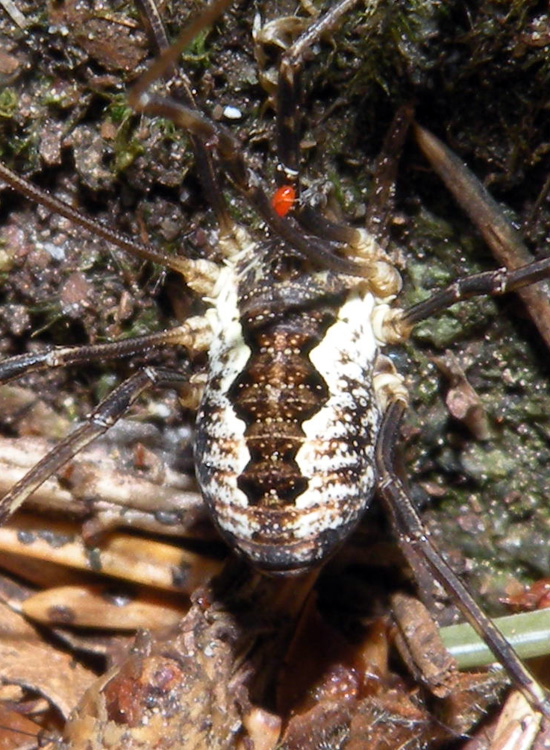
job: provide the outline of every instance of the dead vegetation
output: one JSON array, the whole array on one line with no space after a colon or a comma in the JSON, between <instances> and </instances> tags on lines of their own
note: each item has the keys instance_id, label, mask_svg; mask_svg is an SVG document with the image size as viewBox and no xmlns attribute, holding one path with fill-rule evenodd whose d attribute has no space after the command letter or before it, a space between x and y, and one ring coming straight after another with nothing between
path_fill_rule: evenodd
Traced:
<instances>
[{"instance_id":1,"label":"dead vegetation","mask_svg":"<svg viewBox=\"0 0 550 750\"><path fill-rule=\"evenodd\" d=\"M382 530L365 530L327 569L311 595L312 580L299 591L257 577L231 562L216 584L206 582L224 555L193 491L189 415L181 415L173 394L148 397L108 441L72 463L58 480L47 483L26 515L2 532L3 599L2 742L6 748L37 747L42 732L47 747L274 748L289 750L460 746L465 750L502 747L474 727L498 694L498 679L452 673L450 693L436 697L397 658L389 598L411 582ZM311 65L304 152L311 188L326 188L328 208L363 223L375 159L394 110L414 98L419 122L439 132L508 206L537 253L548 234L548 127L545 123L549 38L546 15L536 3L430 3L399 3L392 18L384 7L374 33L365 35L359 11ZM57 2L16 4L27 23L23 29L0 9L0 123L2 159L99 219L177 252L209 255L211 219L198 187L184 136L165 123L135 118L126 105L125 92L148 55L148 43L133 6ZM486 302L480 307L466 306L419 330L413 353L412 390L418 394L407 430L406 459L419 500L445 498L444 514L430 510L431 527L460 570L474 563L477 588L496 596L513 574L519 578L549 573L547 498L548 398L546 353L515 302ZM175 278L138 261L115 254L104 244L3 190L0 207L0 351L5 356L54 344L85 343L158 330L189 315L196 303ZM408 300L415 300L426 288L495 263L412 147L407 147L399 173L396 206L388 229L409 278ZM267 181L273 173L272 116L261 86L251 41L252 5L239 1L217 28L198 40L183 58L207 107L227 124L226 107L240 112L234 126ZM55 440L137 363L31 376L21 389L2 390L1 488L7 488L48 441ZM174 32L200 4L179 2L164 10ZM296 6L282 1L258 8L266 19L294 13ZM129 581L128 571L137 569L136 554L150 561L151 568ZM140 636L127 657L133 629L154 627L157 634ZM116 568L105 562L110 543L122 548ZM449 375L451 391L445 404L438 368ZM434 360L458 342L458 360ZM67 716L79 704L62 745L58 742ZM421 611L414 612L412 633L427 626ZM244 220L257 221L237 202L231 208ZM24 612L41 624L38 629L22 618ZM79 703L97 675L104 676ZM453 618L445 602L441 618ZM185 550L179 536L192 539Z\"/></svg>"}]
</instances>

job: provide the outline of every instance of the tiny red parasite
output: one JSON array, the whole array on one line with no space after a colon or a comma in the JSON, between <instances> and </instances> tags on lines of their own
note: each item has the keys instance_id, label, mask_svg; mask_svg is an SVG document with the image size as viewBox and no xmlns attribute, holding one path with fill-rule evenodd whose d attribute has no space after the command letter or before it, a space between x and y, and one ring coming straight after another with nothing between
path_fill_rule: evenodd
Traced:
<instances>
[{"instance_id":1,"label":"tiny red parasite","mask_svg":"<svg viewBox=\"0 0 550 750\"><path fill-rule=\"evenodd\" d=\"M295 203L296 197L296 189L291 185L281 185L275 192L272 199L272 205L275 211L279 216L283 217L289 213Z\"/></svg>"}]
</instances>

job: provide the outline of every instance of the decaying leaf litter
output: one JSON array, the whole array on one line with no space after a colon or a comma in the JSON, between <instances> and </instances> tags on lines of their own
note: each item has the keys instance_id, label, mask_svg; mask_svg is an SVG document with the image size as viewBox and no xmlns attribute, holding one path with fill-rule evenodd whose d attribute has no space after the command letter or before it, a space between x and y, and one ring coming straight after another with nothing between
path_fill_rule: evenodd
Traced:
<instances>
[{"instance_id":1,"label":"decaying leaf litter","mask_svg":"<svg viewBox=\"0 0 550 750\"><path fill-rule=\"evenodd\" d=\"M304 137L308 176L315 188L329 181L329 204L361 222L375 159L396 106L415 97L418 120L442 135L511 210L535 249L542 250L547 218L544 190L548 172L543 105L547 72L545 19L534 4L479 4L435 10L430 3L405 4L370 37L362 36L360 21L346 28L320 63L311 64L311 87L306 104L313 127ZM516 300L464 305L421 329L407 353L415 364L404 362L418 395L409 422L408 468L421 500L428 494L436 499L432 526L458 565L477 566L476 589L498 596L509 578L545 574L547 524L543 505L547 487L542 467L546 453L547 393L544 351L536 335L529 336ZM133 10L120 7L112 18L99 6L86 11L75 4L52 5L47 16L37 17L32 3L20 10L33 22L20 31L2 14L7 51L2 70L7 82L2 101L3 158L44 184L63 185L68 197L108 221L176 248L182 230L194 252L203 252L209 219L197 189L185 140L170 127L134 119L125 105L125 90L148 46ZM5 355L23 351L32 330L31 347L52 343L81 343L161 328L173 317L186 318L193 304L172 279L83 238L76 232L72 242L67 224L3 192L2 211L9 219L4 238L2 340ZM487 251L411 145L398 170L397 203L390 230L408 271L410 301L416 300L423 285L438 286L460 274L493 266ZM184 63L202 74L201 95L221 118L227 105L241 111L238 127L262 174L269 176L272 119L260 87L250 46L250 17L239 4L226 17L219 31L199 39ZM59 430L55 420L83 415L110 386L116 368L85 375L56 372L28 380L33 394L39 392L56 417L41 417L27 428L32 439L44 421ZM488 441L471 440L470 428L456 416L452 421L442 396L446 389L433 355L442 356L451 344L486 412L490 433ZM188 471L190 452L173 457L178 443L187 440L173 396L162 394L137 409L144 430L137 439L146 446L160 446L161 457L177 470ZM84 24L87 11L90 21L110 26L98 45L65 33L65 28ZM27 406L6 424L6 435L12 438L31 411ZM295 9L271 3L265 18L287 14ZM174 7L174 30L182 22Z\"/></svg>"}]
</instances>

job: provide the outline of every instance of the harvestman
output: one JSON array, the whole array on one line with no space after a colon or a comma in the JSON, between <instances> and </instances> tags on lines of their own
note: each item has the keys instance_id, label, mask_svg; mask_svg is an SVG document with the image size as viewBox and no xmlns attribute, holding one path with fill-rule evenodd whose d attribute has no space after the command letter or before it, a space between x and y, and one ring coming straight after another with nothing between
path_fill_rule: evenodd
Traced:
<instances>
[{"instance_id":1,"label":"harvestman","mask_svg":"<svg viewBox=\"0 0 550 750\"><path fill-rule=\"evenodd\" d=\"M34 371L132 355L150 349L177 346L193 351L210 351L209 380L199 408L197 472L203 494L223 535L257 567L271 573L297 573L319 564L345 540L372 496L375 482L402 549L415 568L426 567L449 593L528 699L548 715L550 711L543 691L434 546L394 469L394 447L408 399L402 379L379 350L384 344L404 342L414 325L458 302L477 295L498 295L524 287L550 275L550 260L537 261L516 270L500 269L464 278L412 308L403 310L390 306L400 287L399 275L384 252L365 231L332 222L299 199L300 74L308 50L323 34L338 24L358 0L343 0L311 25L282 56L277 89L277 143L281 186L295 196L276 210L233 135L198 110L185 74L172 72L183 48L229 5L229 0L217 0L169 46L153 0L140 0L161 55L129 95L135 111L165 117L189 132L199 177L218 222L222 267L209 261L174 258L98 224L0 165L0 177L12 188L128 252L180 273L190 288L210 302L211 310L169 331L101 345L62 348L14 357L0 364L0 382L5 383ZM97 406L87 421L62 441L5 495L0 504L0 519L5 520L35 489L86 445L107 430L145 390L155 387L188 387L188 375L161 367L147 367L133 375ZM315 406L298 399L278 419L290 430L273 437L265 427L272 422L272 414L246 400L261 380L257 404L264 404L269 388L290 393L296 380L320 400ZM334 330L349 336L349 352L357 355L366 341L372 350L358 378L346 370L347 385L326 367L326 347ZM220 185L221 172L264 221L267 236L255 240L229 216ZM414 126L419 144L437 162L449 165L453 159L442 144L419 126ZM258 290L242 296L242 281L257 282L262 302L273 301L267 326L257 333L260 314L251 300ZM318 314L317 343L296 343L303 331L303 317L317 307L330 308L327 318ZM326 496L321 504L322 484L314 493L312 477L300 474L321 455ZM320 424L335 430L320 450L307 430ZM171 73L167 95L152 93L152 84ZM345 357L347 343L338 351L340 364L354 373L355 362ZM270 357L288 357L276 378ZM300 361L308 369L302 380L290 372ZM197 406L200 379L185 403ZM347 393L356 388L357 402L347 407ZM371 379L360 392L358 384L366 371ZM288 320L297 324L299 333L287 331ZM227 434L227 424L234 424L240 433ZM276 306L266 289L276 289ZM372 12L378 3L370 2L365 12ZM332 471L339 481L327 483Z\"/></svg>"}]
</instances>

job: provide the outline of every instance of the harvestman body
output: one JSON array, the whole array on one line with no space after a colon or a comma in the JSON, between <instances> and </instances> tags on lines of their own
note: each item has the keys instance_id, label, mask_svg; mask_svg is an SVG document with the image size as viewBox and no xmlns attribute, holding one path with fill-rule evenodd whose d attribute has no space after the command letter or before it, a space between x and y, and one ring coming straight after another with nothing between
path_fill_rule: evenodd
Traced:
<instances>
[{"instance_id":1,"label":"harvestman body","mask_svg":"<svg viewBox=\"0 0 550 750\"><path fill-rule=\"evenodd\" d=\"M546 712L544 693L433 546L393 469L393 444L408 397L401 378L381 351L385 344L404 341L417 321L475 294L497 294L524 286L548 275L548 262L542 261L511 272L504 269L464 279L433 298L406 311L389 306L400 289L400 277L383 251L366 231L331 223L298 200L283 217L276 212L231 134L198 111L184 75L172 78L170 98L151 93L151 84L171 70L184 46L229 3L218 0L169 48L154 6L144 2L159 47L166 50L129 95L136 111L167 117L190 133L200 178L211 201L220 227L219 242L224 264L168 257L93 222L0 166L0 177L16 189L132 253L180 272L189 286L209 302L208 312L164 333L109 344L16 357L0 365L0 380L7 382L29 371L111 357L124 357L153 346L180 346L209 352L209 368L198 411L195 454L198 481L213 518L224 537L256 567L271 574L299 573L321 563L347 538L370 501L377 483L403 550L413 563L427 567L450 593L531 701ZM188 385L183 374L149 366L124 383L94 411L89 420L27 474L1 501L0 516L7 517L44 480L98 435L105 431L147 387ZM315 22L282 57L277 94L279 153L282 181L299 190L299 75L305 51L341 18L357 0L344 0ZM226 210L218 180L219 168L262 217L267 233L259 241L234 223ZM418 127L417 136L426 151L444 147Z\"/></svg>"},{"instance_id":2,"label":"harvestman body","mask_svg":"<svg viewBox=\"0 0 550 750\"><path fill-rule=\"evenodd\" d=\"M379 355L386 299L379 289L385 279L360 280L330 271L316 271L292 260L282 264L280 247L268 243L257 274L258 246L248 243L221 273L215 289L209 376L197 419L196 466L202 492L223 535L259 568L276 572L305 570L322 561L349 535L373 494L375 483L374 452L386 393L406 395L400 377L388 370L387 360ZM383 275L393 277L394 293L400 280L382 260L382 252L374 248Z\"/></svg>"}]
</instances>

